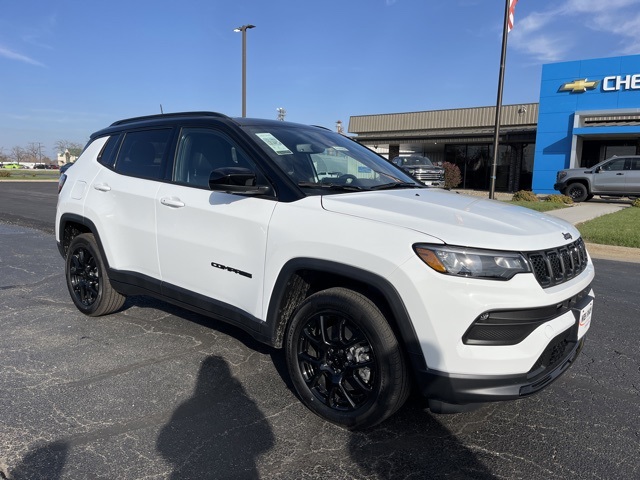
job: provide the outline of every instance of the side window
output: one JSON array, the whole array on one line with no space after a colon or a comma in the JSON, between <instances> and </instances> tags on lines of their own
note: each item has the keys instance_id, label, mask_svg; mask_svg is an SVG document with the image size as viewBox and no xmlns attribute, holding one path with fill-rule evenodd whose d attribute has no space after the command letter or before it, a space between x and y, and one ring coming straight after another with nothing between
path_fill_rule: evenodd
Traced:
<instances>
[{"instance_id":1,"label":"side window","mask_svg":"<svg viewBox=\"0 0 640 480\"><path fill-rule=\"evenodd\" d=\"M210 129L200 128L184 128L181 133L178 146L176 160L174 167L173 178L175 182L199 187L208 188L210 175L213 170L229 167L240 167L256 170L239 147L224 134Z\"/></svg>"},{"instance_id":2,"label":"side window","mask_svg":"<svg viewBox=\"0 0 640 480\"><path fill-rule=\"evenodd\" d=\"M121 138L121 134L117 134L110 137L107 141L97 158L97 161L106 167L113 168Z\"/></svg>"},{"instance_id":3,"label":"side window","mask_svg":"<svg viewBox=\"0 0 640 480\"><path fill-rule=\"evenodd\" d=\"M167 148L169 147L172 129L156 129L150 130L138 131L126 133L117 157L115 168L116 172L126 175L149 179L162 179L164 175L165 155Z\"/></svg>"},{"instance_id":4,"label":"side window","mask_svg":"<svg viewBox=\"0 0 640 480\"><path fill-rule=\"evenodd\" d=\"M631 158L627 160L629 160L629 164L628 169L637 171L640 170L640 158Z\"/></svg>"},{"instance_id":5,"label":"side window","mask_svg":"<svg viewBox=\"0 0 640 480\"><path fill-rule=\"evenodd\" d=\"M620 171L624 170L625 158L621 158L610 161L608 164L603 165L602 170L607 171Z\"/></svg>"}]
</instances>

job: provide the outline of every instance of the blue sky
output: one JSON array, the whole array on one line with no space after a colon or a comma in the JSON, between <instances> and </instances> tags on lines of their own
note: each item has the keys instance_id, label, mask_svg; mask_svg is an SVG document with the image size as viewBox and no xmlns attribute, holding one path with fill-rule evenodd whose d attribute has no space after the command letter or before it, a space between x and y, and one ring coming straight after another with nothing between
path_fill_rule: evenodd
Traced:
<instances>
[{"instance_id":1,"label":"blue sky","mask_svg":"<svg viewBox=\"0 0 640 480\"><path fill-rule=\"evenodd\" d=\"M212 109L234 117L241 114L241 34L232 32L235 27L251 23L257 27L247 32L247 117L277 118L277 107L286 108L288 121L321 125L334 129L336 121L341 119L347 129L349 116L494 105L496 100L504 0L235 0L154 0L111 0L107 3L90 0L3 0L0 23L0 147L7 154L13 146L26 146L30 142L41 142L47 155L53 155L55 141L62 139L84 144L91 133L121 118L159 113L161 103L165 112ZM546 63L640 53L640 0L519 0L509 43L503 104L537 102L542 65Z\"/></svg>"}]
</instances>

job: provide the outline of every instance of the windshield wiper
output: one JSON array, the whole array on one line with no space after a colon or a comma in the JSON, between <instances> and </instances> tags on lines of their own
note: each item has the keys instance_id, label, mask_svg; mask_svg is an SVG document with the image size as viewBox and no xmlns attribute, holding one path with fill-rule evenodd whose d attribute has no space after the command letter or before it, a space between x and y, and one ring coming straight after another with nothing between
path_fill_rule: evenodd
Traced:
<instances>
[{"instance_id":1,"label":"windshield wiper","mask_svg":"<svg viewBox=\"0 0 640 480\"><path fill-rule=\"evenodd\" d=\"M299 182L298 185L300 187L310 188L325 189L333 190L352 191L362 191L367 189L359 186L343 184L329 183L302 182L301 182Z\"/></svg>"},{"instance_id":2,"label":"windshield wiper","mask_svg":"<svg viewBox=\"0 0 640 480\"><path fill-rule=\"evenodd\" d=\"M414 183L404 182L395 182L391 183L387 183L370 187L370 190L380 190L400 188L428 188L424 185L419 185Z\"/></svg>"}]
</instances>

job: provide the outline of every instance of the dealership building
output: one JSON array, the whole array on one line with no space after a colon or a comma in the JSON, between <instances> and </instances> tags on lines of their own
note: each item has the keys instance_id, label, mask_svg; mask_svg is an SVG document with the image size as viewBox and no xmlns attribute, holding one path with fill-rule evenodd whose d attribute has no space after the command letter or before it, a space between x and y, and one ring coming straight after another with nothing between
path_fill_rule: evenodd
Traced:
<instances>
[{"instance_id":1,"label":"dealership building","mask_svg":"<svg viewBox=\"0 0 640 480\"><path fill-rule=\"evenodd\" d=\"M614 155L640 155L640 55L566 62L543 65L539 102L502 106L496 181L496 191L532 190L538 193L558 193L553 190L557 171L564 168L589 167ZM356 136L356 140L390 159L399 155L425 155L435 163L450 162L459 166L462 176L461 188L489 190L495 127L495 106L487 107L357 116L350 117L348 131Z\"/></svg>"}]
</instances>

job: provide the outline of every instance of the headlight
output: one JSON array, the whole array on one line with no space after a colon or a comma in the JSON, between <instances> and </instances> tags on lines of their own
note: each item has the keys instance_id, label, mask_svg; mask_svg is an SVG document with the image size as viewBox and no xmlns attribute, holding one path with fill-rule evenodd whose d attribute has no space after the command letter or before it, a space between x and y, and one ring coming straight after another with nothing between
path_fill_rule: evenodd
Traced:
<instances>
[{"instance_id":1,"label":"headlight","mask_svg":"<svg viewBox=\"0 0 640 480\"><path fill-rule=\"evenodd\" d=\"M445 274L464 277L492 279L499 280L508 280L518 273L531 272L528 262L522 254L515 252L506 252L437 245L418 244L414 246L414 250L421 260L436 271Z\"/></svg>"},{"instance_id":2,"label":"headlight","mask_svg":"<svg viewBox=\"0 0 640 480\"><path fill-rule=\"evenodd\" d=\"M564 171L559 171L557 174L557 181L559 181L563 179L563 178L567 176L568 172Z\"/></svg>"}]
</instances>

